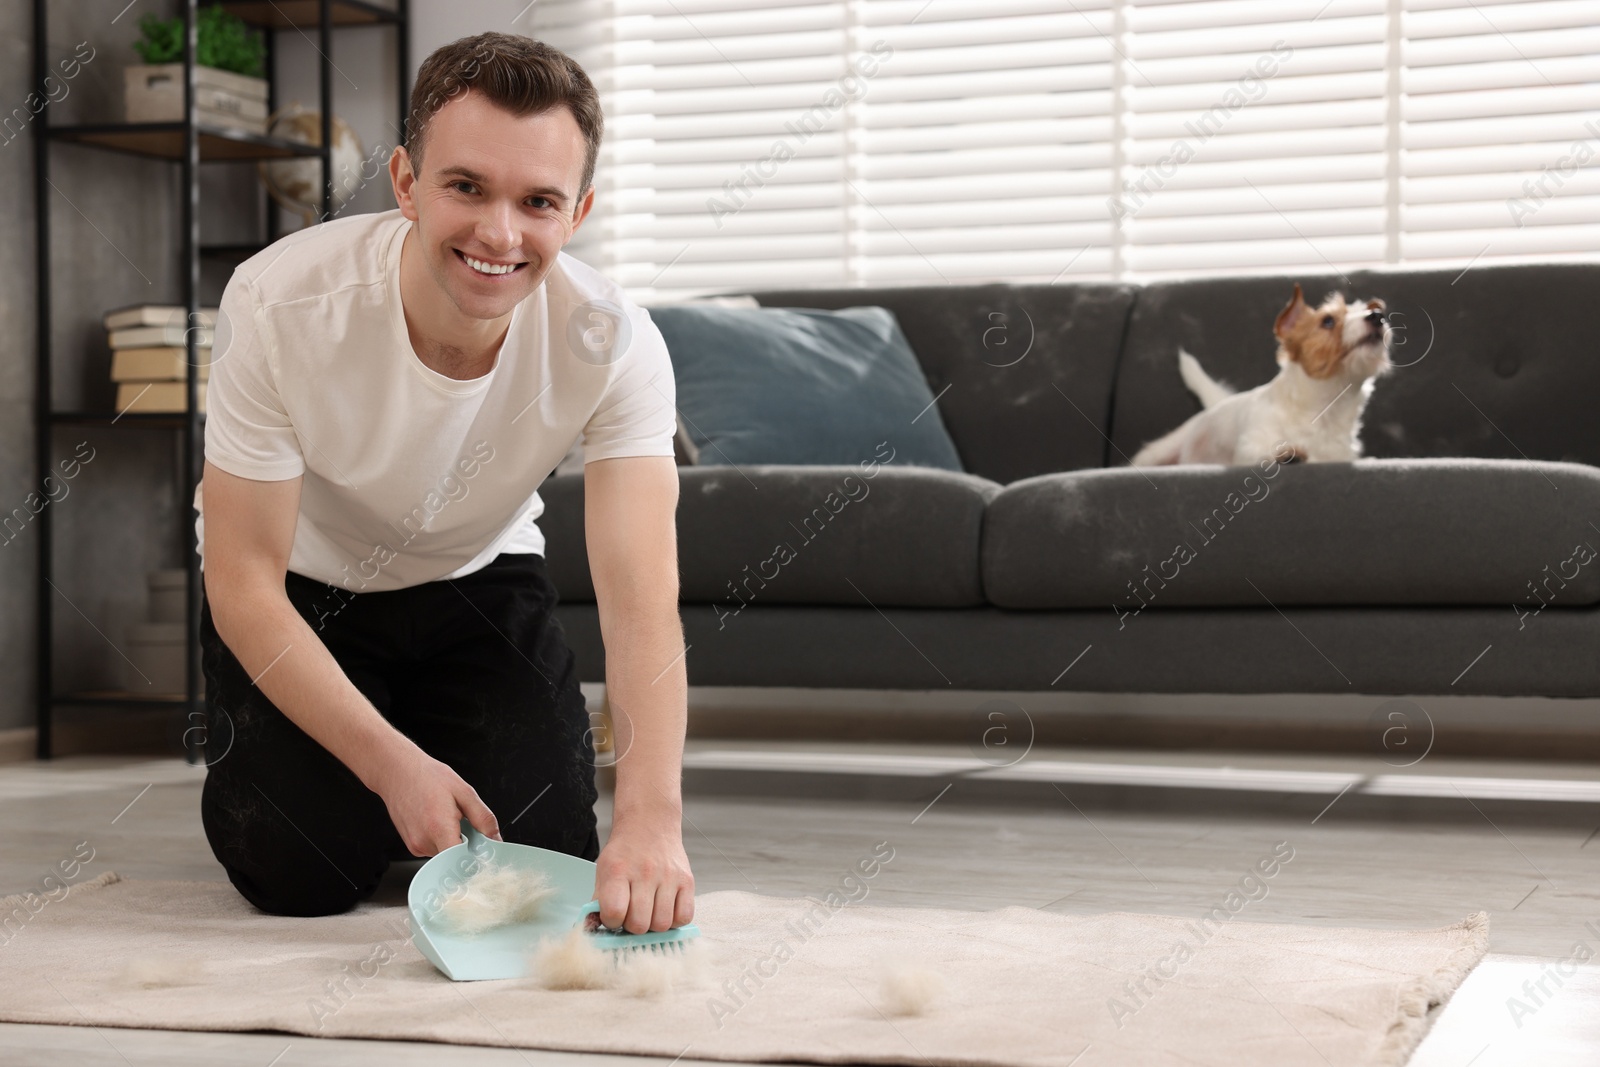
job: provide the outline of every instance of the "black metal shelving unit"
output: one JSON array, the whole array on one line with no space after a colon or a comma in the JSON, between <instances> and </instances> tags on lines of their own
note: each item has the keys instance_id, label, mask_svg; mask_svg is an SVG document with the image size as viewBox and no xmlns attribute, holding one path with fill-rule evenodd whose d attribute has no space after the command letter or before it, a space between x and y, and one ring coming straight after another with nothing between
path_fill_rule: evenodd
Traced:
<instances>
[{"instance_id":1,"label":"black metal shelving unit","mask_svg":"<svg viewBox=\"0 0 1600 1067\"><path fill-rule=\"evenodd\" d=\"M335 27L394 26L398 76L398 141L404 143L409 92L408 0L396 0L392 10L363 0L216 0L216 4L265 33L269 113L278 107L274 60L277 32L316 33L319 69L320 146L200 125L196 113L196 63L198 0L179 0L185 23L184 78L185 122L51 125L49 106L33 122L35 180L38 340L35 409L36 485L51 473L51 448L56 426L83 425L180 432L182 478L179 527L180 555L188 572L186 626L186 692L149 697L121 691L57 693L54 686L52 509L38 512L37 650L37 757L51 759L54 709L63 705L184 709L190 716L204 709L199 683L200 574L190 504L200 479L203 456L203 415L197 411L199 376L195 333L187 333L186 413L130 414L55 410L52 394L52 317L50 201L50 145L63 142L176 162L181 169L182 302L192 323L198 310L201 258L249 256L277 239L277 212L271 198L266 199L267 235L261 244L201 245L199 228L199 165L306 156L322 161L322 219L332 217L332 46ZM47 0L34 0L33 85L42 86L49 71ZM197 746L189 745L189 759L194 760Z\"/></svg>"}]
</instances>

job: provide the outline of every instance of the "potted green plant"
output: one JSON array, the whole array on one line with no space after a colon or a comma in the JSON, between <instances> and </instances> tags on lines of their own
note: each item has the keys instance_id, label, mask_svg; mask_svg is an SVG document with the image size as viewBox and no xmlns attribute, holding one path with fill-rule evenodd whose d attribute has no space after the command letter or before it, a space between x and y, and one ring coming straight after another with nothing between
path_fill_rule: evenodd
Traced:
<instances>
[{"instance_id":1,"label":"potted green plant","mask_svg":"<svg viewBox=\"0 0 1600 1067\"><path fill-rule=\"evenodd\" d=\"M216 3L199 8L197 22L196 111L199 124L263 135L266 131L268 84L263 77L265 50L264 36ZM148 12L138 22L143 36L132 45L144 63L125 67L126 119L129 123L182 121L184 114L183 72L184 24L181 16L163 20Z\"/></svg>"}]
</instances>

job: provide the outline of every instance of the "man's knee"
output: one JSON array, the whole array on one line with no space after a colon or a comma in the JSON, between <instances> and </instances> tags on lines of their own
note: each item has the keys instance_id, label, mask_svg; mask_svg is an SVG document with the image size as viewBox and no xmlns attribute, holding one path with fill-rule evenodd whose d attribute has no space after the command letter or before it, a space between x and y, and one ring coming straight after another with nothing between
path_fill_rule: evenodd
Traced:
<instances>
[{"instance_id":1,"label":"man's knee","mask_svg":"<svg viewBox=\"0 0 1600 1067\"><path fill-rule=\"evenodd\" d=\"M312 916L345 913L374 892L389 861L372 850L341 848L338 839L325 834L320 842L311 839L323 826L314 822L304 828L285 824L286 816L262 795L250 789L232 790L221 788L213 770L202 792L202 823L214 855L242 896L260 910L274 915Z\"/></svg>"},{"instance_id":2,"label":"man's knee","mask_svg":"<svg viewBox=\"0 0 1600 1067\"><path fill-rule=\"evenodd\" d=\"M341 914L350 910L370 895L375 886L363 891L337 876L319 877L304 871L258 872L253 874L231 867L226 869L230 880L243 897L261 911L272 915L307 917Z\"/></svg>"}]
</instances>

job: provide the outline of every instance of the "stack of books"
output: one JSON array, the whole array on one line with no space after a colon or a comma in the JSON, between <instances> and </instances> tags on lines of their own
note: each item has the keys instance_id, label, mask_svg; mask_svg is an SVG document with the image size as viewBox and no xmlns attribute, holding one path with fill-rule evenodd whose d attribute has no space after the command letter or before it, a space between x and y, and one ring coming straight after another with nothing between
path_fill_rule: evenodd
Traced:
<instances>
[{"instance_id":1,"label":"stack of books","mask_svg":"<svg viewBox=\"0 0 1600 1067\"><path fill-rule=\"evenodd\" d=\"M105 314L104 321L113 355L110 378L117 384L116 409L118 413L184 412L186 408L187 351L186 346L186 309L178 306L144 304L114 309ZM198 409L205 411L205 393L217 308L199 308L195 324L196 359L199 364Z\"/></svg>"}]
</instances>

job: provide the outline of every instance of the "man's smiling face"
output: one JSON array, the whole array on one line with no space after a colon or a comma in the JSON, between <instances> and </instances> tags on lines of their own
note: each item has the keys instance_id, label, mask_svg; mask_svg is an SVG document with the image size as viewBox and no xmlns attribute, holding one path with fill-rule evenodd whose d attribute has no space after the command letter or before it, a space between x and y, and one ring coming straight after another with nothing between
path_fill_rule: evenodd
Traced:
<instances>
[{"instance_id":1,"label":"man's smiling face","mask_svg":"<svg viewBox=\"0 0 1600 1067\"><path fill-rule=\"evenodd\" d=\"M482 94L467 90L440 108L427 125L420 175L412 176L405 148L398 149L390 161L397 202L404 216L416 223L416 236L430 274L446 299L466 318L500 320L540 285L592 205L592 189L578 200L586 155L586 139L566 106L519 118L491 103Z\"/></svg>"}]
</instances>

